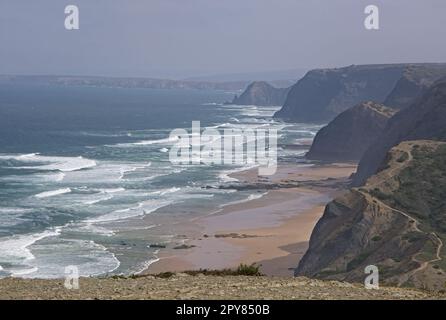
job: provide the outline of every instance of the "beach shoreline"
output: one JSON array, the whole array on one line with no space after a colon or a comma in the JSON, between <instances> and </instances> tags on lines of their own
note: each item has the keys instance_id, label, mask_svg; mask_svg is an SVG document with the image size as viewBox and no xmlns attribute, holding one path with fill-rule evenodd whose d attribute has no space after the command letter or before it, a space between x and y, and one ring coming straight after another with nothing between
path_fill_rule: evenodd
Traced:
<instances>
[{"instance_id":1,"label":"beach shoreline","mask_svg":"<svg viewBox=\"0 0 446 320\"><path fill-rule=\"evenodd\" d=\"M356 169L356 163L336 163L332 164L304 165L280 165L275 175L268 177L259 177L255 168L229 175L243 184L263 185L266 191L257 198L249 201L227 205L216 213L197 218L188 223L195 224L195 233L189 235L183 246L161 250L158 256L158 260L150 265L142 274L155 274L163 272L179 272L187 270L235 268L242 263L260 265L261 272L269 276L293 276L294 269L306 251L312 230L323 213L326 204L344 191L351 175Z\"/></svg>"}]
</instances>

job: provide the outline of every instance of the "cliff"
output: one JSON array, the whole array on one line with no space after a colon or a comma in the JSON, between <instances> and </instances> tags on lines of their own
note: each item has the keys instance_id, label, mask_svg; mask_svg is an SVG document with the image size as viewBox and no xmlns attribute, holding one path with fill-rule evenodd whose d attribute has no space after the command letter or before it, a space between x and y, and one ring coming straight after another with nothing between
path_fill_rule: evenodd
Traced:
<instances>
[{"instance_id":1,"label":"cliff","mask_svg":"<svg viewBox=\"0 0 446 320\"><path fill-rule=\"evenodd\" d=\"M367 65L351 66L343 68L313 70L309 72L291 88L283 107L275 116L281 118L301 122L324 122L332 120L335 116L344 111L363 101L375 101L396 109L402 109L409 106L435 82L446 75L446 64L427 64L409 64Z\"/></svg>"},{"instance_id":2,"label":"cliff","mask_svg":"<svg viewBox=\"0 0 446 320\"><path fill-rule=\"evenodd\" d=\"M318 132L314 140L310 150L306 156L307 159L314 160L337 161L360 160L363 154L380 134L386 125L387 121L396 113L396 111L374 102L363 102L356 106L343 112L339 115L325 127Z\"/></svg>"},{"instance_id":3,"label":"cliff","mask_svg":"<svg viewBox=\"0 0 446 320\"><path fill-rule=\"evenodd\" d=\"M426 64L422 65L408 65L395 87L384 102L384 104L397 109L403 109L410 106L419 97L426 93L430 86L440 79L446 76L446 64Z\"/></svg>"},{"instance_id":4,"label":"cliff","mask_svg":"<svg viewBox=\"0 0 446 320\"><path fill-rule=\"evenodd\" d=\"M238 97L236 96L231 104L242 105L270 106L279 106L283 105L289 90L289 88L276 88L272 86L266 82L261 81L251 83L243 93Z\"/></svg>"},{"instance_id":5,"label":"cliff","mask_svg":"<svg viewBox=\"0 0 446 320\"><path fill-rule=\"evenodd\" d=\"M364 268L370 264L379 267L380 284L412 286L437 290L443 290L446 279L446 263L443 243L446 239L446 151L446 143L422 140L401 143L390 151L382 171L371 177L363 187L351 190L327 205L324 213L312 233L308 250L300 262L294 274L326 279L353 281L363 281L365 277Z\"/></svg>"},{"instance_id":6,"label":"cliff","mask_svg":"<svg viewBox=\"0 0 446 320\"><path fill-rule=\"evenodd\" d=\"M404 72L405 65L360 65L334 69L323 69L313 70L309 72L291 88L286 100L282 109L275 114L275 117L286 119L299 122L324 122L332 120L338 114L354 106L363 101L370 101L383 102L390 93Z\"/></svg>"},{"instance_id":7,"label":"cliff","mask_svg":"<svg viewBox=\"0 0 446 320\"><path fill-rule=\"evenodd\" d=\"M446 140L446 78L435 83L425 94L409 107L399 112L387 122L386 127L378 138L368 149L364 154L361 160L353 181L353 186L359 186L363 184L367 178L376 173L379 168L385 159L387 152L394 146L403 141L420 139L439 140Z\"/></svg>"}]
</instances>

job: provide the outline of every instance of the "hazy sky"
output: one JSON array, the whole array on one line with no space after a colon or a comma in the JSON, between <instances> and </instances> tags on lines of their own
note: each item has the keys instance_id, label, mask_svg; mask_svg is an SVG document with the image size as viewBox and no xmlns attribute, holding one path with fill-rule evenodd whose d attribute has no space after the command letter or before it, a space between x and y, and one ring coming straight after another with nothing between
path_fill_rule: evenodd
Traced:
<instances>
[{"instance_id":1,"label":"hazy sky","mask_svg":"<svg viewBox=\"0 0 446 320\"><path fill-rule=\"evenodd\" d=\"M212 74L336 66L365 63L446 61L446 0L37 0L0 0L0 74L51 74L177 77ZM364 9L369 3L380 7L380 31L369 31L364 28ZM71 4L78 5L80 12L80 30L68 31L64 29L65 6Z\"/></svg>"}]
</instances>

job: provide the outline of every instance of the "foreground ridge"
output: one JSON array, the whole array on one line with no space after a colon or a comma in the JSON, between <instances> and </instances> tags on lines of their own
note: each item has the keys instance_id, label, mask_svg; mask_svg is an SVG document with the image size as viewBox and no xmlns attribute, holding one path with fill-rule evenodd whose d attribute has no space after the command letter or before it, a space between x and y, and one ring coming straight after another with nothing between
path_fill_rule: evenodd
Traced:
<instances>
[{"instance_id":1,"label":"foreground ridge","mask_svg":"<svg viewBox=\"0 0 446 320\"><path fill-rule=\"evenodd\" d=\"M380 271L380 280L387 285L408 286L444 291L446 276L443 254L445 233L443 204L444 200L446 143L422 140L404 142L393 148L389 153L379 172L370 178L362 188L355 188L328 204L323 217L314 230L310 242L310 247L297 268L296 274L326 279L358 281L364 278L364 268L369 265L376 265Z\"/></svg>"},{"instance_id":2,"label":"foreground ridge","mask_svg":"<svg viewBox=\"0 0 446 320\"><path fill-rule=\"evenodd\" d=\"M64 286L64 280L32 280L8 278L0 280L1 291L0 299L239 299L243 300L250 299L256 300L265 299L366 299L446 299L445 295L413 289L405 289L388 287L366 290L363 285L332 281L322 281L303 277L291 278L280 278L237 276L207 276L201 275L193 276L182 273L178 273L168 278L159 278L152 276L121 278L80 278L80 290L67 290Z\"/></svg>"}]
</instances>

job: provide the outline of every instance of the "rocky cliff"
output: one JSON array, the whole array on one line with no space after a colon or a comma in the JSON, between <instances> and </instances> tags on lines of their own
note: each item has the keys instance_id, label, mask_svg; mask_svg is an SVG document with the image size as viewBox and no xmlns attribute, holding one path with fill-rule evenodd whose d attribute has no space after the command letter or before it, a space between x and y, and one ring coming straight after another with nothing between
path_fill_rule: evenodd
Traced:
<instances>
[{"instance_id":1,"label":"rocky cliff","mask_svg":"<svg viewBox=\"0 0 446 320\"><path fill-rule=\"evenodd\" d=\"M238 105L245 105L268 106L279 106L283 105L289 90L289 88L275 88L266 82L260 81L251 83L243 93L238 97L236 96L231 103Z\"/></svg>"},{"instance_id":2,"label":"rocky cliff","mask_svg":"<svg viewBox=\"0 0 446 320\"><path fill-rule=\"evenodd\" d=\"M383 102L393 89L404 72L405 65L360 65L334 69L325 69L313 70L309 72L291 88L286 100L282 109L275 114L275 117L287 119L300 122L323 122L332 120L338 114L354 106L363 101L370 101Z\"/></svg>"},{"instance_id":3,"label":"rocky cliff","mask_svg":"<svg viewBox=\"0 0 446 320\"><path fill-rule=\"evenodd\" d=\"M302 122L323 122L332 120L335 116L344 111L363 101L375 101L397 109L402 109L412 104L414 100L427 91L428 87L446 74L446 64L392 64L388 65L367 65L351 66L343 68L312 70L291 88L283 107L275 116L281 118Z\"/></svg>"},{"instance_id":4,"label":"rocky cliff","mask_svg":"<svg viewBox=\"0 0 446 320\"><path fill-rule=\"evenodd\" d=\"M381 284L413 286L444 291L446 278L446 263L443 243L446 239L446 142L416 141L404 142L393 148L388 154L386 164L379 173L371 177L363 187L351 190L327 205L323 216L317 224L312 234L308 250L296 269L295 274L319 278L363 282L365 277L364 268L370 264L378 267Z\"/></svg>"},{"instance_id":5,"label":"rocky cliff","mask_svg":"<svg viewBox=\"0 0 446 320\"><path fill-rule=\"evenodd\" d=\"M431 86L438 80L446 76L446 64L425 64L421 65L408 65L404 71L402 76L399 80L395 87L384 102L384 104L397 109L403 109L410 106L419 97L426 93L430 86Z\"/></svg>"},{"instance_id":6,"label":"rocky cliff","mask_svg":"<svg viewBox=\"0 0 446 320\"><path fill-rule=\"evenodd\" d=\"M446 140L446 78L437 82L421 97L409 107L399 112L389 120L386 127L378 138L368 149L364 154L361 160L353 181L353 186L360 186L365 182L367 178L376 173L379 168L385 159L387 152L394 146L403 141L421 139Z\"/></svg>"},{"instance_id":7,"label":"rocky cliff","mask_svg":"<svg viewBox=\"0 0 446 320\"><path fill-rule=\"evenodd\" d=\"M396 113L396 111L378 103L370 102L363 102L356 106L343 112L339 115L325 127L318 132L306 157L311 160L337 161L360 160L363 154L380 134L386 125L387 121Z\"/></svg>"}]
</instances>

